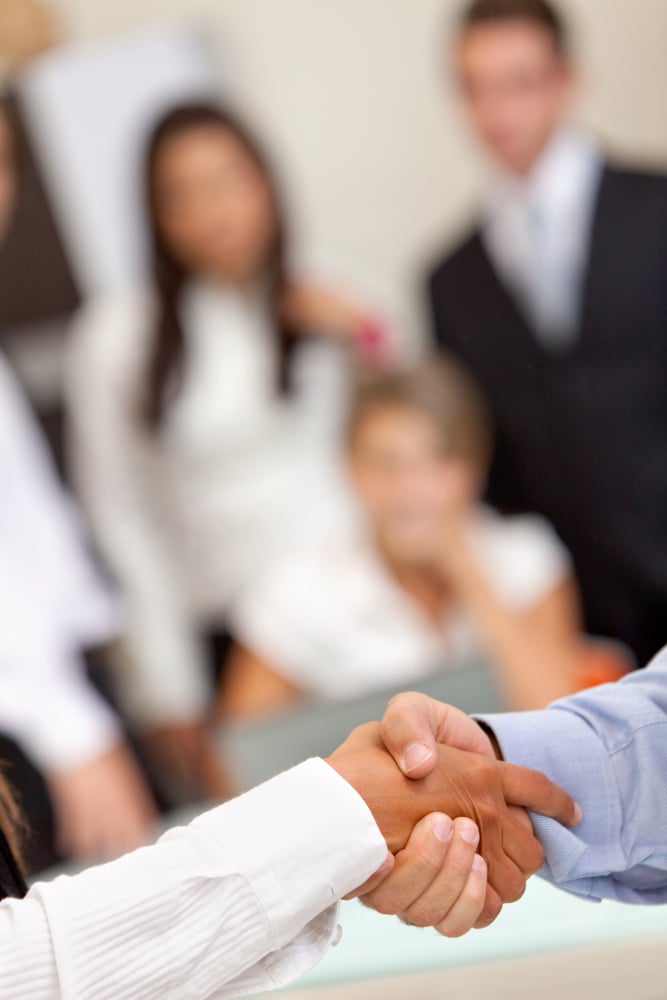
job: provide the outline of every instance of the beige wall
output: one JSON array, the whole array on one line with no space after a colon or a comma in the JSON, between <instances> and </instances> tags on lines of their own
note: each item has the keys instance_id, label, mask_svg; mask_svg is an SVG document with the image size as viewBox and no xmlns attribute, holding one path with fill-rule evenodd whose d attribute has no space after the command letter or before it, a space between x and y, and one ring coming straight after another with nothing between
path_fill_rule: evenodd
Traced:
<instances>
[{"instance_id":1,"label":"beige wall","mask_svg":"<svg viewBox=\"0 0 667 1000\"><path fill-rule=\"evenodd\" d=\"M449 237L472 207L479 182L479 159L461 124L451 92L447 94L440 63L444 23L458 10L458 0L52 0L68 35L75 39L98 37L143 25L155 19L185 15L202 19L210 30L228 86L266 132L289 181L304 248L346 259L407 297L428 248ZM667 163L667 0L570 0L565 4L575 24L586 79L581 113L616 150Z\"/></svg>"}]
</instances>

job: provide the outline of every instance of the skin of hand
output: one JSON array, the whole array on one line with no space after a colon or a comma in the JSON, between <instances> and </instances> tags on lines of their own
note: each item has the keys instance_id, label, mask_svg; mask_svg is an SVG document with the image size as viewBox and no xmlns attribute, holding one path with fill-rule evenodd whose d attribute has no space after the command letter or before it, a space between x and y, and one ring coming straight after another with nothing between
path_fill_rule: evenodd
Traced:
<instances>
[{"instance_id":1,"label":"skin of hand","mask_svg":"<svg viewBox=\"0 0 667 1000\"><path fill-rule=\"evenodd\" d=\"M282 317L299 333L318 333L330 335L344 340L355 338L366 322L367 316L343 296L322 287L307 285L293 284L286 291L281 306Z\"/></svg>"},{"instance_id":2,"label":"skin of hand","mask_svg":"<svg viewBox=\"0 0 667 1000\"><path fill-rule=\"evenodd\" d=\"M195 722L164 725L150 730L144 737L147 750L155 762L167 786L174 785L188 797L209 799L218 802L223 801L231 796L235 790L211 742L210 729L205 720Z\"/></svg>"},{"instance_id":3,"label":"skin of hand","mask_svg":"<svg viewBox=\"0 0 667 1000\"><path fill-rule=\"evenodd\" d=\"M122 745L76 769L52 774L49 779L49 787L56 818L59 851L78 862L110 860L150 842L154 833L157 816L152 797L129 750Z\"/></svg>"},{"instance_id":4,"label":"skin of hand","mask_svg":"<svg viewBox=\"0 0 667 1000\"><path fill-rule=\"evenodd\" d=\"M405 848L394 857L390 853L385 863L375 877L353 894L367 906L384 915L394 915L412 926L433 927L443 936L450 938L459 937L473 926L483 928L493 922L502 908L502 903L496 892L487 884L487 868L484 860L476 851L479 841L479 832L475 824L466 818L453 821L444 814L435 813L426 817L416 825Z\"/></svg>"},{"instance_id":5,"label":"skin of hand","mask_svg":"<svg viewBox=\"0 0 667 1000\"><path fill-rule=\"evenodd\" d=\"M497 761L490 754L482 755L434 743L435 768L415 784L397 767L382 743L380 725L373 723L359 729L328 759L328 763L355 788L369 807L393 855L404 849L415 826L430 813L442 812L450 816L473 819L480 832L480 852L487 863L489 883L503 902L515 901L523 895L527 877L539 870L543 862L543 851L538 841L508 803L529 807L567 823L572 822L576 807L570 797L541 774Z\"/></svg>"},{"instance_id":6,"label":"skin of hand","mask_svg":"<svg viewBox=\"0 0 667 1000\"><path fill-rule=\"evenodd\" d=\"M473 720L460 710L418 693L405 693L394 698L389 704L381 726L383 742L405 775L414 780L419 780L431 773L437 766L437 744L445 744L493 759L503 760L499 744ZM582 820L581 808L573 802L570 817L561 819L568 825L575 826ZM513 807L517 819L532 830L529 817L524 809ZM488 925L499 914L499 910L488 922L483 919L470 923L468 929Z\"/></svg>"}]
</instances>

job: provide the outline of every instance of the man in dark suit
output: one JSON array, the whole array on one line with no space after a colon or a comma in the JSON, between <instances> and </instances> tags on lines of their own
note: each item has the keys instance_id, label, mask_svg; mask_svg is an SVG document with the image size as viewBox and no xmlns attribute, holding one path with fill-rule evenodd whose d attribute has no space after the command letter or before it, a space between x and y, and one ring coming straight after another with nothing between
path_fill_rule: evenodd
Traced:
<instances>
[{"instance_id":1,"label":"man in dark suit","mask_svg":"<svg viewBox=\"0 0 667 1000\"><path fill-rule=\"evenodd\" d=\"M545 0L475 0L462 17L455 59L462 95L474 127L498 168L496 183L478 227L432 271L429 288L437 345L463 359L485 390L497 422L497 454L489 485L489 500L506 511L535 510L551 520L573 555L582 593L588 630L625 641L643 664L667 641L667 177L620 169L608 163L592 138L567 123L576 83L565 28L556 10Z\"/></svg>"}]
</instances>

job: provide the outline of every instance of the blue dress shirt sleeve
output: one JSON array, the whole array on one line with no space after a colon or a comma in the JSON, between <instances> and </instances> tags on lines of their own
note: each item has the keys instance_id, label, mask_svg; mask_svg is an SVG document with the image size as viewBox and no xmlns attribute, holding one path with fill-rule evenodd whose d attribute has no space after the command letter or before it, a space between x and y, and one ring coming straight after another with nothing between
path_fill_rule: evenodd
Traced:
<instances>
[{"instance_id":1,"label":"blue dress shirt sleeve","mask_svg":"<svg viewBox=\"0 0 667 1000\"><path fill-rule=\"evenodd\" d=\"M483 721L493 729L506 760L540 770L571 793L584 810L584 820L576 830L569 830L546 818L534 816L535 827L547 855L542 875L562 888L595 900L607 898L630 903L667 904L667 647L646 670L640 671L619 682L591 690L559 702L542 712L519 713L485 717Z\"/></svg>"}]
</instances>

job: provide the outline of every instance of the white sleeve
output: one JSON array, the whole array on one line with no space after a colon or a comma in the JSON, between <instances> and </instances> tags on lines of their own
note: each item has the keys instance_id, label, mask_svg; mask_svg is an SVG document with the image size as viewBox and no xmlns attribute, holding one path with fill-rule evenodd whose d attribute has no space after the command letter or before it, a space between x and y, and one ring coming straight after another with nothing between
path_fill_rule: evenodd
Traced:
<instances>
[{"instance_id":1,"label":"white sleeve","mask_svg":"<svg viewBox=\"0 0 667 1000\"><path fill-rule=\"evenodd\" d=\"M192 1000L220 1000L285 986L314 966L333 941L337 923L336 901L368 879L384 860L387 846L362 799L322 760L311 760L199 818L187 828L172 830L155 845L76 876L34 886L26 900L0 903L0 995L20 1000L152 1000L186 995Z\"/></svg>"},{"instance_id":2,"label":"white sleeve","mask_svg":"<svg viewBox=\"0 0 667 1000\"><path fill-rule=\"evenodd\" d=\"M295 553L288 559L277 561L243 593L230 610L230 625L232 633L239 643L302 690L317 694L326 694L329 688L333 647L339 630L337 610L338 603L330 585L338 581L326 572L326 562L317 551L309 550Z\"/></svg>"},{"instance_id":3,"label":"white sleeve","mask_svg":"<svg viewBox=\"0 0 667 1000\"><path fill-rule=\"evenodd\" d=\"M505 519L495 515L492 527L479 541L479 563L493 589L501 601L515 611L527 611L541 603L549 594L568 579L572 572L571 557L547 520L535 515L527 515Z\"/></svg>"},{"instance_id":4,"label":"white sleeve","mask_svg":"<svg viewBox=\"0 0 667 1000\"><path fill-rule=\"evenodd\" d=\"M46 774L81 766L111 749L121 738L116 718L89 684L77 653L64 642L61 634L52 628L49 619L33 608L30 597L17 588L4 560L0 556L0 614L3 624L0 634L0 729L15 740L38 767Z\"/></svg>"},{"instance_id":5,"label":"white sleeve","mask_svg":"<svg viewBox=\"0 0 667 1000\"><path fill-rule=\"evenodd\" d=\"M17 564L29 578L31 597L41 614L53 619L74 644L84 647L107 643L118 631L118 609L109 591L103 583L85 548L84 535L77 513L61 484L47 449L20 389L8 367L0 357L0 474L2 481L0 508L2 549L15 556Z\"/></svg>"},{"instance_id":6,"label":"white sleeve","mask_svg":"<svg viewBox=\"0 0 667 1000\"><path fill-rule=\"evenodd\" d=\"M80 319L73 333L67 368L67 392L70 421L69 441L74 479L102 551L121 586L125 599L125 632L129 669L123 675L125 708L142 723L185 721L200 716L210 701L203 654L185 608L165 539L156 521L147 485L148 443L139 423L139 398L137 390L145 352L139 349L144 342L151 313L148 301L137 298L91 306Z\"/></svg>"}]
</instances>

